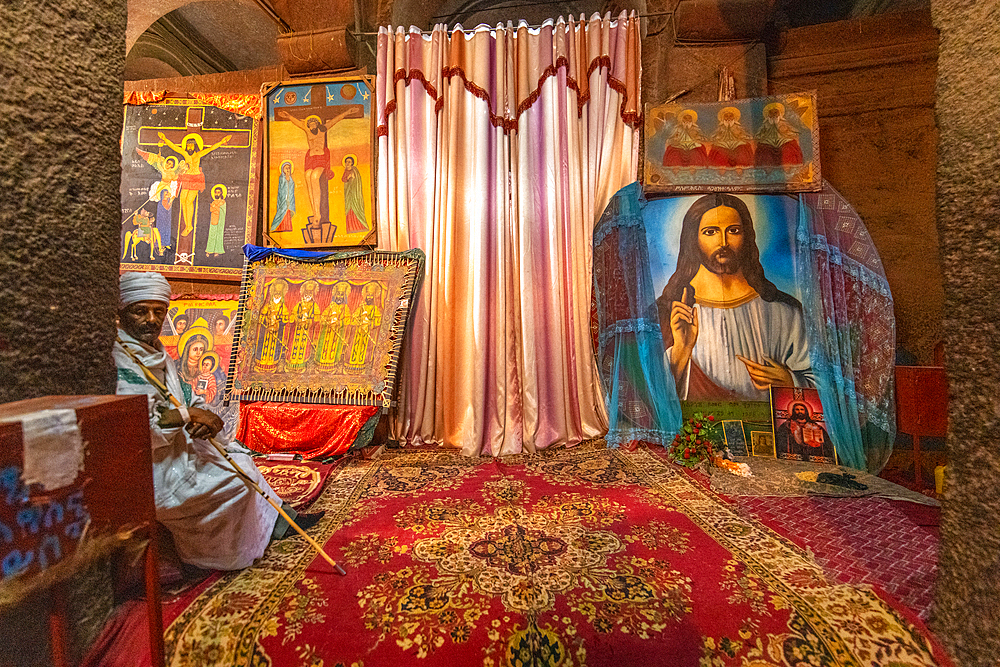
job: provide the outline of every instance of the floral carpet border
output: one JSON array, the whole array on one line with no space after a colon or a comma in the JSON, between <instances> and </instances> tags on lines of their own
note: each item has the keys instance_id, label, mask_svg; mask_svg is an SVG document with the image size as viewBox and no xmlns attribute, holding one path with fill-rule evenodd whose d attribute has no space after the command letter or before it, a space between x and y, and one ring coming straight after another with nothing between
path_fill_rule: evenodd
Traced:
<instances>
[{"instance_id":1,"label":"floral carpet border","mask_svg":"<svg viewBox=\"0 0 1000 667\"><path fill-rule=\"evenodd\" d=\"M217 664L242 665L265 665L271 662L256 652L258 637L276 633L276 608L317 557L302 537L295 536L272 544L261 559L252 567L225 575L198 596L167 628L164 638L168 665L172 667L187 667L203 663L198 651L203 637L214 639L212 660ZM311 536L324 545L350 516L353 507L368 486L365 481L378 470L373 466L347 466L333 473L324 490L311 507L311 511L326 511L326 515ZM262 590L269 591L261 600L258 592ZM239 632L230 631L238 626Z\"/></svg>"}]
</instances>

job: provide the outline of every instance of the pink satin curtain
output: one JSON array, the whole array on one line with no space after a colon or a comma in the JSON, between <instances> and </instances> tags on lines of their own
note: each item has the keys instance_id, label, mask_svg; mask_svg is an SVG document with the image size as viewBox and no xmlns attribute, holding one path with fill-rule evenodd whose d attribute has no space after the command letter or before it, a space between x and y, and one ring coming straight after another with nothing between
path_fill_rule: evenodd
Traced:
<instances>
[{"instance_id":1,"label":"pink satin curtain","mask_svg":"<svg viewBox=\"0 0 1000 667\"><path fill-rule=\"evenodd\" d=\"M524 25L449 32L440 26L429 33L379 30L376 105L379 152L377 169L380 246L393 251L419 247L427 253L427 273L404 354L395 435L408 444L433 443L459 448L466 454L505 455L561 444L571 445L606 433L607 417L589 335L593 228L608 200L620 187L636 179L639 135L639 21L623 14L616 19L562 20L532 30Z\"/></svg>"}]
</instances>

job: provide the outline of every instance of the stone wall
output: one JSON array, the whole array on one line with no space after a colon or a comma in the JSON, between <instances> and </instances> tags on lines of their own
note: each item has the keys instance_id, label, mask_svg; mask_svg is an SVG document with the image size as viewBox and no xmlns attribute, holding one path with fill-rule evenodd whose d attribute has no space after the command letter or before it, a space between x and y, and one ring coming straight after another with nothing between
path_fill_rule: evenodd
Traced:
<instances>
[{"instance_id":1,"label":"stone wall","mask_svg":"<svg viewBox=\"0 0 1000 667\"><path fill-rule=\"evenodd\" d=\"M0 4L0 191L0 402L51 394L114 393L115 371L111 356L117 301L120 213L119 189L120 175L118 139L120 135L126 4L124 0L77 0L67 3L51 0L11 0Z\"/></svg>"},{"instance_id":2,"label":"stone wall","mask_svg":"<svg viewBox=\"0 0 1000 667\"><path fill-rule=\"evenodd\" d=\"M776 93L817 90L820 121L821 164L823 176L852 203L865 223L881 255L894 298L899 340L924 363L931 364L935 345L941 338L943 295L934 203L937 130L933 116L938 36L927 12L906 12L800 28L784 32L768 54L770 91Z\"/></svg>"},{"instance_id":3,"label":"stone wall","mask_svg":"<svg viewBox=\"0 0 1000 667\"><path fill-rule=\"evenodd\" d=\"M944 279L944 330L950 391L947 488L943 501L938 582L932 626L962 666L996 666L1000 660L1000 420L1000 190L1000 150L996 128L1000 127L1000 30L1000 4L967 0L932 0L933 19L941 34L937 89L937 120L940 130L937 179L937 215Z\"/></svg>"}]
</instances>

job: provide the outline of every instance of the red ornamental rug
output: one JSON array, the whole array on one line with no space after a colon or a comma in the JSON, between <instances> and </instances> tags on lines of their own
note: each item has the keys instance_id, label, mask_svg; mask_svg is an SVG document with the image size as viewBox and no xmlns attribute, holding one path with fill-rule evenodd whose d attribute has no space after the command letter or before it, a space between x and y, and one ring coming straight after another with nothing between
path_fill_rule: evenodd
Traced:
<instances>
[{"instance_id":1,"label":"red ornamental rug","mask_svg":"<svg viewBox=\"0 0 1000 667\"><path fill-rule=\"evenodd\" d=\"M334 464L323 464L316 462L298 462L290 463L269 461L259 458L256 462L258 469L279 498L288 503L295 509L301 511L318 497L328 476L333 468Z\"/></svg>"},{"instance_id":2,"label":"red ornamental rug","mask_svg":"<svg viewBox=\"0 0 1000 667\"><path fill-rule=\"evenodd\" d=\"M804 550L755 521L746 518L651 451L579 449L493 461L436 453L418 453L350 463L336 471L312 508L328 511L314 533L349 573L338 577L296 537L273 544L255 567L217 578L179 612L164 610L171 621L165 635L170 666L188 666L377 667L391 665L543 665L547 666L652 665L719 667L951 665L920 622L871 587L831 582Z\"/></svg>"}]
</instances>

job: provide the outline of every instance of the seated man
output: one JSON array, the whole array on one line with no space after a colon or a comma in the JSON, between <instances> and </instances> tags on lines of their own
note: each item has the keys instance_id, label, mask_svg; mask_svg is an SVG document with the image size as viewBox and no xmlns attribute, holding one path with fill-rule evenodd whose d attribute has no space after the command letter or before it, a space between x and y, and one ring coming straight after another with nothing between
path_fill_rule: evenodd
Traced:
<instances>
[{"instance_id":1,"label":"seated man","mask_svg":"<svg viewBox=\"0 0 1000 667\"><path fill-rule=\"evenodd\" d=\"M261 556L270 540L283 538L291 527L266 500L252 489L206 439L217 435L223 427L222 419L204 408L205 401L181 381L173 361L166 353L159 337L170 299L170 285L159 273L127 273L121 276L118 337L113 352L118 371L117 394L146 394L149 402L154 484L157 519L171 531L181 561L198 567L225 570L242 569ZM177 409L148 381L141 368L125 351L123 344L181 401L182 407ZM247 454L231 453L232 459L273 499L277 498ZM305 530L322 518L322 513L298 516L286 503L281 507Z\"/></svg>"}]
</instances>

